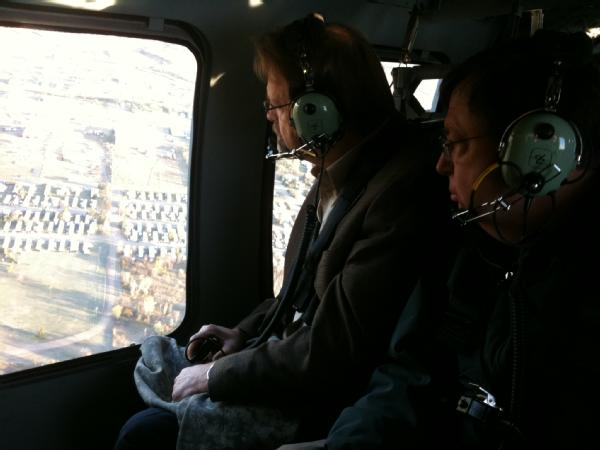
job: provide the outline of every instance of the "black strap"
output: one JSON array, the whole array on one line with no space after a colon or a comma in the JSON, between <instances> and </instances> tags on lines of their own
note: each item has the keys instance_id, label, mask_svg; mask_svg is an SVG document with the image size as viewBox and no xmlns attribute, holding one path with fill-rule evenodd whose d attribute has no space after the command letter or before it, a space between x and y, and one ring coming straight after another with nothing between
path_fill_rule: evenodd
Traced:
<instances>
[{"instance_id":1,"label":"black strap","mask_svg":"<svg viewBox=\"0 0 600 450\"><path fill-rule=\"evenodd\" d=\"M275 312L267 324L263 329L259 337L255 339L248 348L253 348L265 342L272 333L274 327L281 319L283 315L289 308L294 297L290 294L295 291L301 271L310 242L314 239L315 235L318 231L318 221L315 207L311 204L307 205L304 228L298 253L293 265L288 274L285 278L281 289L277 297L279 303Z\"/></svg>"},{"instance_id":2,"label":"black strap","mask_svg":"<svg viewBox=\"0 0 600 450\"><path fill-rule=\"evenodd\" d=\"M312 243L307 252L300 277L294 295L293 309L302 314L301 319L310 326L320 301L314 289L314 283L319 262L323 253L331 243L338 225L364 192L369 181L390 157L391 151L381 150L375 154L365 155L358 162L355 169L349 178L349 182L344 186L316 240Z\"/></svg>"},{"instance_id":3,"label":"black strap","mask_svg":"<svg viewBox=\"0 0 600 450\"><path fill-rule=\"evenodd\" d=\"M310 302L314 297L314 281L319 261L324 250L329 247L338 225L360 196L364 191L367 180L363 180L357 177L354 182L344 187L316 240L310 246L307 252L298 284L294 296L294 301L293 306L296 311L301 312L305 312Z\"/></svg>"}]
</instances>

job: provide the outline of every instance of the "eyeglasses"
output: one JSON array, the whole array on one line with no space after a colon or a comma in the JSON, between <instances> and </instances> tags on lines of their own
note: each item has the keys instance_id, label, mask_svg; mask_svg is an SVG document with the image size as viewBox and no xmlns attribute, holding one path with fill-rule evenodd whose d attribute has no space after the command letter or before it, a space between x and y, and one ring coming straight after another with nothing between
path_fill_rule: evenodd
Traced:
<instances>
[{"instance_id":1,"label":"eyeglasses","mask_svg":"<svg viewBox=\"0 0 600 450\"><path fill-rule=\"evenodd\" d=\"M272 105L268 100L264 100L262 104L265 112L266 113L272 110L282 108L291 105L295 101L291 101L287 103L279 105Z\"/></svg>"},{"instance_id":2,"label":"eyeglasses","mask_svg":"<svg viewBox=\"0 0 600 450\"><path fill-rule=\"evenodd\" d=\"M487 137L487 135L480 135L466 138L452 141L449 141L445 135L440 136L441 151L445 158L451 159L453 150L456 145L472 140Z\"/></svg>"}]
</instances>

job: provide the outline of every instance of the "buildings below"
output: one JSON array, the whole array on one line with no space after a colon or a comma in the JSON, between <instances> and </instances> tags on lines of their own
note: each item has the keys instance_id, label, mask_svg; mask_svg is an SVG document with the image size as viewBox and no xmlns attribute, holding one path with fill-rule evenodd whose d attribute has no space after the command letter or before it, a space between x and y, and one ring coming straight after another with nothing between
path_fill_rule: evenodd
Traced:
<instances>
[{"instance_id":1,"label":"buildings below","mask_svg":"<svg viewBox=\"0 0 600 450\"><path fill-rule=\"evenodd\" d=\"M91 187L53 183L32 184L16 183L0 183L0 256L15 260L22 251L46 251L91 254L100 244L114 246L117 253L135 259L153 259L158 256L171 257L178 261L185 261L187 253L187 193L137 191L133 190L112 191L106 187Z\"/></svg>"}]
</instances>

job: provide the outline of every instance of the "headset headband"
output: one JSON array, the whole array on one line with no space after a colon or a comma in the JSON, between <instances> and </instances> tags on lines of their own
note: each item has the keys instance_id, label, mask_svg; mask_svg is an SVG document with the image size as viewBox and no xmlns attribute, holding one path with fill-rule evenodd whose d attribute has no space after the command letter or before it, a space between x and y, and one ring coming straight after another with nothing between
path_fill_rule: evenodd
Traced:
<instances>
[{"instance_id":1,"label":"headset headband","mask_svg":"<svg viewBox=\"0 0 600 450\"><path fill-rule=\"evenodd\" d=\"M304 83L304 91L294 99L290 114L290 122L303 142L310 148L323 151L341 137L342 118L335 103L331 97L315 90L315 75L310 60L311 56L310 51L316 48L315 39L319 38L324 34L325 24L323 17L318 14L314 13L292 23L285 30L298 60Z\"/></svg>"},{"instance_id":2,"label":"headset headband","mask_svg":"<svg viewBox=\"0 0 600 450\"><path fill-rule=\"evenodd\" d=\"M324 17L317 13L312 13L303 18L296 20L286 27L285 33L289 38L290 42L289 46L297 56L304 82L306 91L314 89L314 72L310 60L309 47L310 35L309 33L310 27L318 27L324 30L325 22Z\"/></svg>"}]
</instances>

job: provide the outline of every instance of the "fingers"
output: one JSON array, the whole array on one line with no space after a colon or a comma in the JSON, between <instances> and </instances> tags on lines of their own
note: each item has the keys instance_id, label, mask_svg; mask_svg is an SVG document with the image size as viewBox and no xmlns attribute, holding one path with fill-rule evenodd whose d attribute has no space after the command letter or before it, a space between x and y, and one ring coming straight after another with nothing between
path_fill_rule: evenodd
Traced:
<instances>
[{"instance_id":1,"label":"fingers","mask_svg":"<svg viewBox=\"0 0 600 450\"><path fill-rule=\"evenodd\" d=\"M174 384L173 388L172 397L172 401L179 401L183 399L189 395L189 394L186 393L186 388L181 386L178 384Z\"/></svg>"},{"instance_id":2,"label":"fingers","mask_svg":"<svg viewBox=\"0 0 600 450\"><path fill-rule=\"evenodd\" d=\"M182 399L182 394L180 380L180 375L179 375L175 378L172 393L172 401L178 401Z\"/></svg>"},{"instance_id":3,"label":"fingers","mask_svg":"<svg viewBox=\"0 0 600 450\"><path fill-rule=\"evenodd\" d=\"M232 329L212 324L203 325L195 334L190 337L189 342L199 339L203 339L211 336L216 338L220 342L219 347L223 347L220 350L215 352L209 360L215 361L228 354L234 353L238 351L242 348L245 341L245 336L236 328ZM194 352L194 348L190 348L190 354ZM189 360L190 355L186 354Z\"/></svg>"},{"instance_id":4,"label":"fingers","mask_svg":"<svg viewBox=\"0 0 600 450\"><path fill-rule=\"evenodd\" d=\"M193 394L207 392L208 390L208 381L206 373L210 368L211 364L204 364L185 368L175 377L172 392L172 401L179 401Z\"/></svg>"},{"instance_id":5,"label":"fingers","mask_svg":"<svg viewBox=\"0 0 600 450\"><path fill-rule=\"evenodd\" d=\"M214 354L212 358L212 361L215 361L221 358L227 354L221 349Z\"/></svg>"},{"instance_id":6,"label":"fingers","mask_svg":"<svg viewBox=\"0 0 600 450\"><path fill-rule=\"evenodd\" d=\"M213 324L205 324L194 334L190 337L190 341L198 338L205 337L209 335L214 335L218 336L218 328L223 328Z\"/></svg>"}]
</instances>

